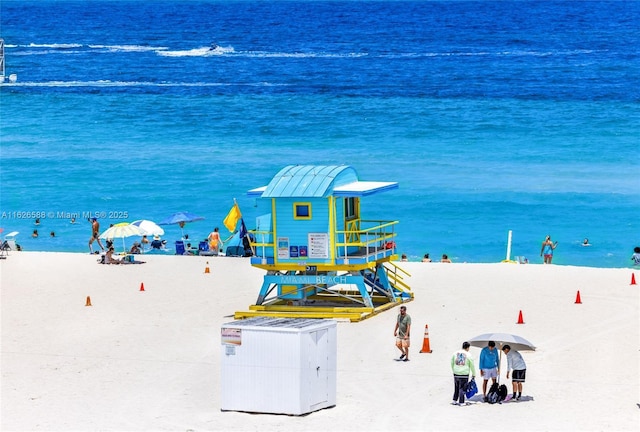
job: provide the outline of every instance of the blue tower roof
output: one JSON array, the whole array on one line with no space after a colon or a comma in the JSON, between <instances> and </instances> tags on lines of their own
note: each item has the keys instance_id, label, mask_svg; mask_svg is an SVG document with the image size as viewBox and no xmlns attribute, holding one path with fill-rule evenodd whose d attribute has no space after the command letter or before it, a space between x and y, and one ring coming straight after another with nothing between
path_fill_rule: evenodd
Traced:
<instances>
[{"instance_id":1,"label":"blue tower roof","mask_svg":"<svg viewBox=\"0 0 640 432\"><path fill-rule=\"evenodd\" d=\"M346 165L340 166L329 166L291 165L282 169L271 181L262 195L262 197L326 197L330 195L334 187L358 180L354 169Z\"/></svg>"},{"instance_id":2,"label":"blue tower roof","mask_svg":"<svg viewBox=\"0 0 640 432\"><path fill-rule=\"evenodd\" d=\"M313 197L318 198L332 196L364 196L383 191L397 188L398 184L394 182L360 182L354 169L348 165L332 166L300 165L289 165L278 172L267 186L260 187L249 191L248 196L259 196L263 198L292 197Z\"/></svg>"}]
</instances>

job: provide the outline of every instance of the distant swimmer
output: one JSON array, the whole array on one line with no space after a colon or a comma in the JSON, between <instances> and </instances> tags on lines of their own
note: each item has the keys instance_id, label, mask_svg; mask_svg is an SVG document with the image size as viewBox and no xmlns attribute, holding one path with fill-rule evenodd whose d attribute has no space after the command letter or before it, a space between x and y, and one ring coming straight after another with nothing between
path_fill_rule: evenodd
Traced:
<instances>
[{"instance_id":1,"label":"distant swimmer","mask_svg":"<svg viewBox=\"0 0 640 432\"><path fill-rule=\"evenodd\" d=\"M219 45L218 45L214 43L212 43L209 50L212 51L217 49L218 47L219 49Z\"/></svg>"},{"instance_id":2,"label":"distant swimmer","mask_svg":"<svg viewBox=\"0 0 640 432\"><path fill-rule=\"evenodd\" d=\"M589 242L588 238L585 238L583 241L582 246L591 246L591 244Z\"/></svg>"}]
</instances>

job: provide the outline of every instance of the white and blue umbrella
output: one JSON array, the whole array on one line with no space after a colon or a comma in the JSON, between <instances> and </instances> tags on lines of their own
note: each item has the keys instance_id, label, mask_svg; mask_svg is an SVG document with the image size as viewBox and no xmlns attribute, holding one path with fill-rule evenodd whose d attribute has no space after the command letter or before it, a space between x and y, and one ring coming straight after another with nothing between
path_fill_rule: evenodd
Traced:
<instances>
[{"instance_id":1,"label":"white and blue umbrella","mask_svg":"<svg viewBox=\"0 0 640 432\"><path fill-rule=\"evenodd\" d=\"M159 225L154 222L150 220L137 220L131 223L131 224L139 227L144 231L144 235L152 236L154 235L158 235L160 236L165 234L164 230Z\"/></svg>"}]
</instances>

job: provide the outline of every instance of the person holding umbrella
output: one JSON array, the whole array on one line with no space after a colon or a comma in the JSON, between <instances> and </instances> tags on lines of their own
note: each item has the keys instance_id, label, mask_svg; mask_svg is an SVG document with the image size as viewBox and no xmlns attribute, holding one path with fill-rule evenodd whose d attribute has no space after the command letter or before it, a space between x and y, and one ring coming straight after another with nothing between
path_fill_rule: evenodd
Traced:
<instances>
[{"instance_id":1,"label":"person holding umbrella","mask_svg":"<svg viewBox=\"0 0 640 432\"><path fill-rule=\"evenodd\" d=\"M465 341L462 345L462 349L455 352L451 359L451 366L454 376L454 392L452 405L463 405L465 401L465 388L468 382L469 374L473 375L471 380L475 380L475 368L473 359L470 353L469 354L470 343Z\"/></svg>"},{"instance_id":2,"label":"person holding umbrella","mask_svg":"<svg viewBox=\"0 0 640 432\"><path fill-rule=\"evenodd\" d=\"M496 383L499 367L499 352L496 348L495 341L489 341L487 345L481 350L479 363L479 367L483 381L483 392L485 403L487 400L486 391L487 393L487 381L491 378L493 383Z\"/></svg>"},{"instance_id":3,"label":"person holding umbrella","mask_svg":"<svg viewBox=\"0 0 640 432\"><path fill-rule=\"evenodd\" d=\"M512 351L510 346L507 344L503 346L502 350L507 357L507 364L508 362L506 377L508 380L510 371L512 371L513 399L518 400L521 398L522 388L522 383L525 382L526 372L526 365L520 353L514 350Z\"/></svg>"}]
</instances>

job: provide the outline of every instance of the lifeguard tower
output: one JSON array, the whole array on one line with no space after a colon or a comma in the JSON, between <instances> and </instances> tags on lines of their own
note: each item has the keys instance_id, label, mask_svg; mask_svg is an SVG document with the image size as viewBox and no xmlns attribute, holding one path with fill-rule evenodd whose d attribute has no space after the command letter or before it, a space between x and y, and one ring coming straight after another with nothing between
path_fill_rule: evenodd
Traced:
<instances>
[{"instance_id":1,"label":"lifeguard tower","mask_svg":"<svg viewBox=\"0 0 640 432\"><path fill-rule=\"evenodd\" d=\"M356 171L351 166L304 166L292 165L284 168L265 186L248 191L249 196L256 197L259 208L265 213L256 218L256 229L249 232L254 253L250 264L267 271L256 302L248 311L235 313L236 319L260 316L299 318L332 318L359 321L382 311L413 299L413 294L404 279L410 275L392 262L397 260L395 221L365 219L361 211L362 200L366 197L398 188L397 182L359 181Z\"/></svg>"}]
</instances>

